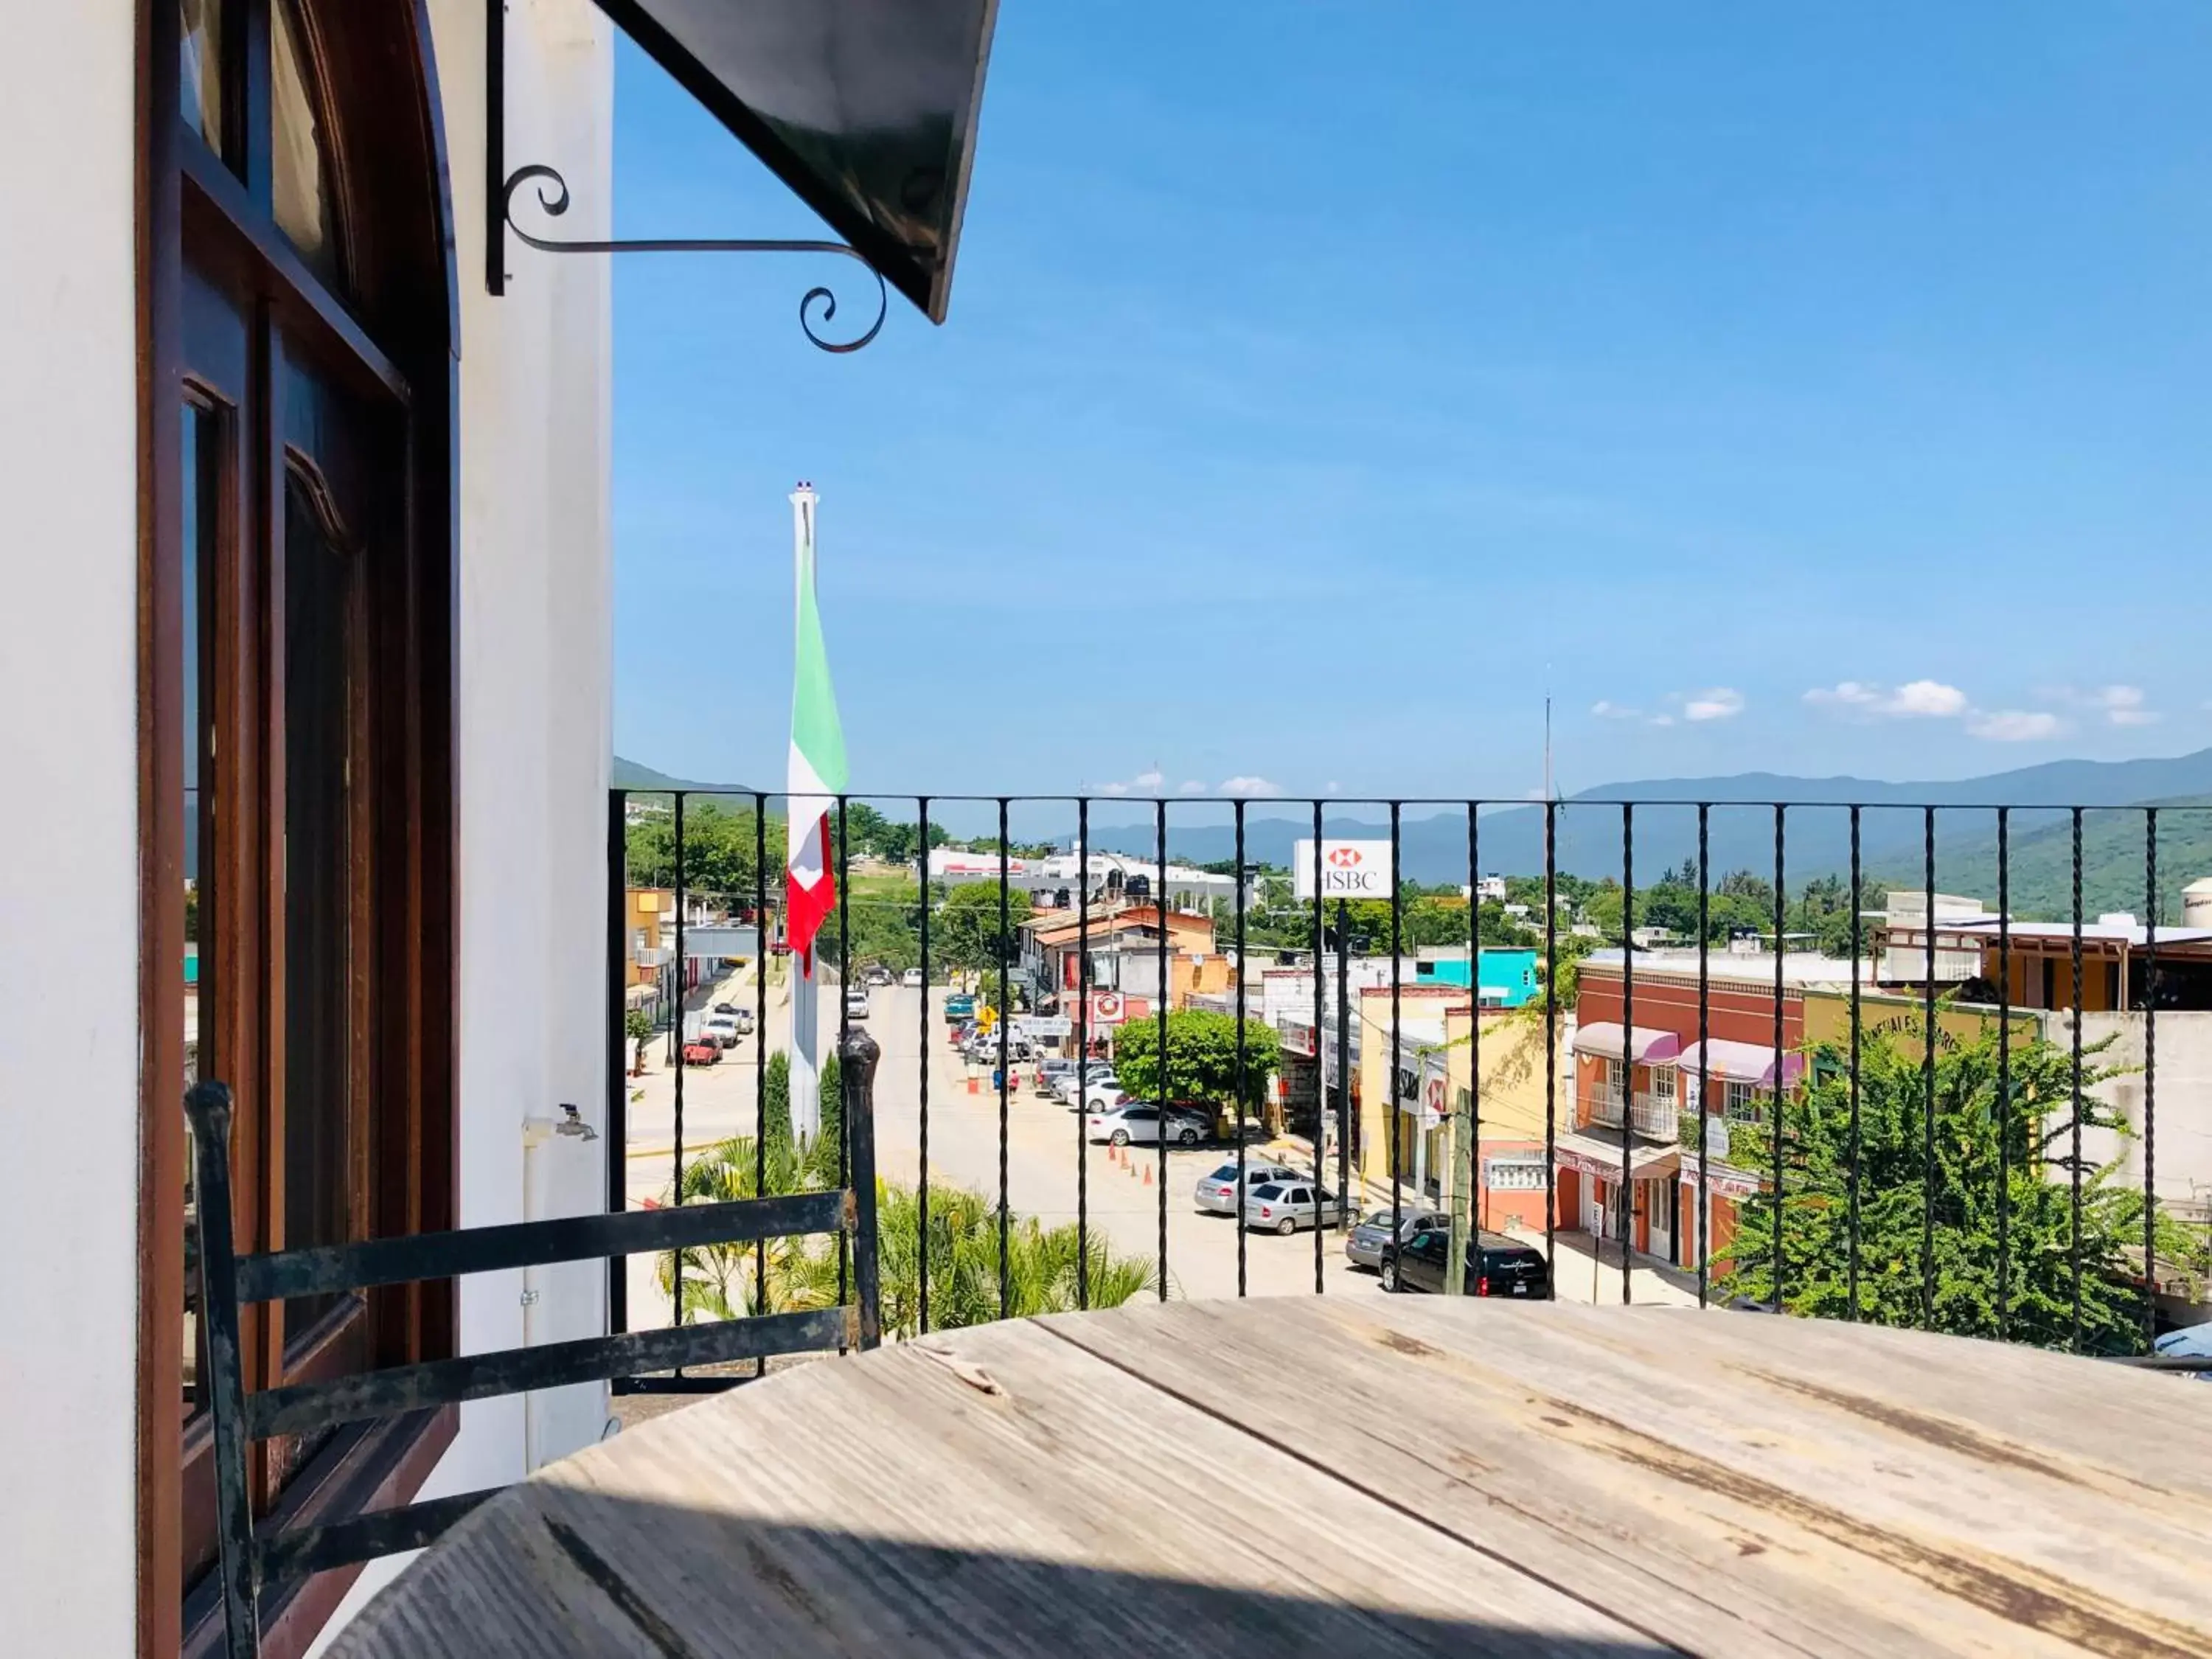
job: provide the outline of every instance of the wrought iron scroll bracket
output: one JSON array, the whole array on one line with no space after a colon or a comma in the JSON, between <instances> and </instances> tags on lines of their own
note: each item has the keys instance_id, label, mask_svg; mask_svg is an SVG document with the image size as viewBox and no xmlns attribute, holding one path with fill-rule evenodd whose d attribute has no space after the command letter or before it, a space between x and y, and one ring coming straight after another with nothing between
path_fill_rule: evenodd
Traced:
<instances>
[{"instance_id":1,"label":"wrought iron scroll bracket","mask_svg":"<svg viewBox=\"0 0 2212 1659\"><path fill-rule=\"evenodd\" d=\"M534 183L538 206L548 216L557 217L568 210L571 195L557 170L538 163L506 171L504 137L504 44L506 0L486 0L486 287L495 298L504 295L507 276L505 267L506 236L511 232L532 248L545 252L602 254L636 252L811 253L838 255L860 263L876 282L878 304L872 323L855 338L840 342L817 332L816 323L829 324L838 315L838 300L829 287L818 284L804 293L798 306L802 331L816 347L836 355L857 351L877 337L888 315L888 289L882 275L854 247L835 241L768 239L679 239L570 240L538 236L514 222L514 198L524 186Z\"/></svg>"},{"instance_id":2,"label":"wrought iron scroll bracket","mask_svg":"<svg viewBox=\"0 0 2212 1659\"><path fill-rule=\"evenodd\" d=\"M841 342L817 332L816 323L829 324L838 313L838 301L830 287L817 284L801 295L799 309L801 329L814 345L829 353L843 354L858 350L875 339L887 318L888 292L884 278L856 250L843 243L827 240L772 239L662 239L561 240L537 235L514 221L514 198L526 186L535 183L538 204L546 215L556 217L568 211L570 198L564 179L551 167L535 164L516 169L503 184L500 204L501 226L533 248L545 252L601 254L653 252L763 253L814 253L842 256L860 263L874 279L878 290L878 308L872 321L859 337Z\"/></svg>"}]
</instances>

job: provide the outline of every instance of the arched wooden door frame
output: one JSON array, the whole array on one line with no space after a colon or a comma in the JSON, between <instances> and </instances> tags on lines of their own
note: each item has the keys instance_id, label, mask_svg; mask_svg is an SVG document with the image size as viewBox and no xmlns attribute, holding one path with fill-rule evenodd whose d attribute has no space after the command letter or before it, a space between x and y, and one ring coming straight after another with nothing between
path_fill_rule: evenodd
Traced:
<instances>
[{"instance_id":1,"label":"arched wooden door frame","mask_svg":"<svg viewBox=\"0 0 2212 1659\"><path fill-rule=\"evenodd\" d=\"M376 666L369 762L387 777L369 830L375 868L368 950L384 999L368 1034L380 1097L397 1103L380 1124L364 1200L380 1233L448 1227L455 1222L455 741L457 288L447 161L427 0L296 0L313 76L325 96L331 198L346 232L343 269L327 286L270 221L268 122L247 123L218 152L183 123L179 0L137 0L138 84L140 921L137 1629L143 1659L170 1659L188 1650L184 1580L184 1158L179 1093L185 1068L184 770L178 707L183 668L184 423L186 324L188 289L220 289L252 322L265 384L272 342L391 416L394 446L385 455L404 486L392 557L378 562L365 646ZM428 1474L455 1431L450 1412L354 1436L286 1492L279 1510L317 1516L405 1498ZM368 1316L377 1352L416 1358L453 1350L454 1311L450 1285L432 1285L372 1304ZM228 0L240 28L228 71L242 108L268 96L270 0ZM271 1611L269 1652L302 1650L351 1582L350 1573L323 1575ZM262 507L281 510L287 434L267 422L245 437ZM251 675L239 675L240 695L219 698L220 719L245 726L257 717ZM239 866L267 894L270 858ZM253 560L241 551L233 580L250 588ZM247 766L240 787L267 789Z\"/></svg>"}]
</instances>

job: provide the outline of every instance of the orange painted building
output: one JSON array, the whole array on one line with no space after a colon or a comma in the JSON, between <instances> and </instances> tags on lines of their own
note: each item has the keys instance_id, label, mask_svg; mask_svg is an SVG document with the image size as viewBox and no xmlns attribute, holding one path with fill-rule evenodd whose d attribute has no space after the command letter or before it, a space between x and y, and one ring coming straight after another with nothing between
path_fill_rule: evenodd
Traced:
<instances>
[{"instance_id":1,"label":"orange painted building","mask_svg":"<svg viewBox=\"0 0 2212 1659\"><path fill-rule=\"evenodd\" d=\"M1623 1029L1632 1001L1619 951L1595 953L1583 963L1573 1036L1571 1109L1555 1147L1555 1224L1630 1241L1633 1249L1680 1266L1695 1266L1701 1230L1710 1255L1724 1257L1741 1202L1765 1189L1759 1174L1728 1163L1730 1124L1764 1122L1780 1073L1782 1087L1794 1087L1802 1073L1807 988L1850 983L1850 963L1814 956L1785 955L1781 964L1781 1048L1776 1052L1776 963L1772 955L1710 954L1701 1018L1698 951L1638 951L1632 964L1632 1030ZM1699 1226L1700 1178L1697 1115L1705 1114L1705 1223Z\"/></svg>"}]
</instances>

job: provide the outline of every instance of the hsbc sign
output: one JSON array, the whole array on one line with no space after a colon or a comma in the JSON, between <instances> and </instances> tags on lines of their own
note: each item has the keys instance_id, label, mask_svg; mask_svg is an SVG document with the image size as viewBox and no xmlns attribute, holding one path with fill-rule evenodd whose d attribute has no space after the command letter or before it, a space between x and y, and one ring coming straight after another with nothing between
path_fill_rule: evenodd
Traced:
<instances>
[{"instance_id":1,"label":"hsbc sign","mask_svg":"<svg viewBox=\"0 0 2212 1659\"><path fill-rule=\"evenodd\" d=\"M1394 887L1390 842L1384 840L1322 840L1321 844L1320 895L1326 898L1389 900ZM1308 838L1295 843L1293 859L1294 894L1302 900L1316 896L1315 842Z\"/></svg>"}]
</instances>

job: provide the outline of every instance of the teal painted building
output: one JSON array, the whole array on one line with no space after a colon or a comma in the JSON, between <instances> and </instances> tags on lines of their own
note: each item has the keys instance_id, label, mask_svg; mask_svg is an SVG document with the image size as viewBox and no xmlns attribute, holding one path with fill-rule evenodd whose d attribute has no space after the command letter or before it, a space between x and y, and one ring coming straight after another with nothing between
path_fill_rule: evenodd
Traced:
<instances>
[{"instance_id":1,"label":"teal painted building","mask_svg":"<svg viewBox=\"0 0 2212 1659\"><path fill-rule=\"evenodd\" d=\"M1483 947L1479 955L1480 989L1478 999L1480 1006L1516 1009L1534 1001L1540 993L1537 951L1533 948ZM1419 963L1415 982L1465 987L1470 984L1470 964L1464 959Z\"/></svg>"}]
</instances>

